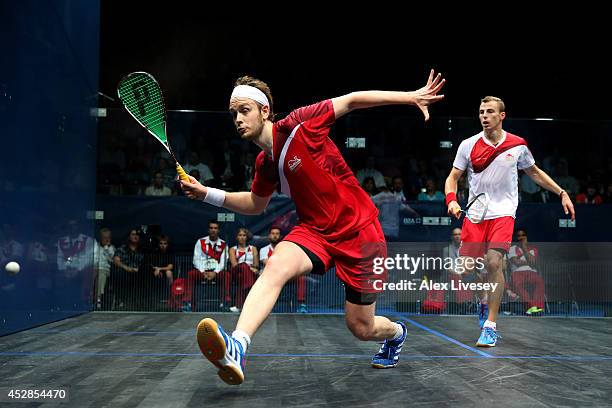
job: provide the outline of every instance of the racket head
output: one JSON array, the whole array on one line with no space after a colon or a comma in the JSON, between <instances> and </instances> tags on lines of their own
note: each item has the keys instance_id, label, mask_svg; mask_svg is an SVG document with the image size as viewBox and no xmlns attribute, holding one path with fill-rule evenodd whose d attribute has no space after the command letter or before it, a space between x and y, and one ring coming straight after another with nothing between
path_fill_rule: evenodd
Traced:
<instances>
[{"instance_id":1,"label":"racket head","mask_svg":"<svg viewBox=\"0 0 612 408\"><path fill-rule=\"evenodd\" d=\"M473 223L477 224L483 221L487 215L488 207L490 200L488 193L484 192L478 194L474 197L470 201L462 211L469 220Z\"/></svg>"},{"instance_id":2,"label":"racket head","mask_svg":"<svg viewBox=\"0 0 612 408\"><path fill-rule=\"evenodd\" d=\"M159 141L170 152L166 131L166 112L163 97L160 86L153 76L145 72L134 72L127 75L119 82L117 90L118 96L124 106L131 116Z\"/></svg>"}]
</instances>

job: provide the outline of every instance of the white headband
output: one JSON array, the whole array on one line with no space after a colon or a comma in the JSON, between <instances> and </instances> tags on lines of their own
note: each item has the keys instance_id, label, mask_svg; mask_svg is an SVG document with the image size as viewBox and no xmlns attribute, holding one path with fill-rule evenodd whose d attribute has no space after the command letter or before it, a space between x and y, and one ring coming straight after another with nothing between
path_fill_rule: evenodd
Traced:
<instances>
[{"instance_id":1,"label":"white headband","mask_svg":"<svg viewBox=\"0 0 612 408\"><path fill-rule=\"evenodd\" d=\"M248 98L253 100L259 103L264 106L269 106L270 104L265 94L261 91L255 87L247 85L237 85L233 90L230 100L236 98Z\"/></svg>"}]
</instances>

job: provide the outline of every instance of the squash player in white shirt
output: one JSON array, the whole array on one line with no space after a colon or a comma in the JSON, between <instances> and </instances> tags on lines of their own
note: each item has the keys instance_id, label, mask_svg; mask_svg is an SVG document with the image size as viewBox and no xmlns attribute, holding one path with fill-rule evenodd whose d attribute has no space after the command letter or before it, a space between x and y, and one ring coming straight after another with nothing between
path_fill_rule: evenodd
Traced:
<instances>
[{"instance_id":1,"label":"squash player in white shirt","mask_svg":"<svg viewBox=\"0 0 612 408\"><path fill-rule=\"evenodd\" d=\"M446 202L449 214L459 218L461 209L456 199L457 183L464 172L468 172L470 200L475 196L483 192L488 193L490 199L485 219L480 223L476 224L464 217L462 229L460 255L473 258L486 256L487 264L487 281L499 284L495 291L491 291L484 297L488 299L488 311L485 305L481 310L481 334L476 346L487 347L495 347L497 339L497 331L496 322L502 295L504 291L503 256L507 253L512 239L516 209L518 205L518 170L522 170L539 186L559 196L565 213L571 215L571 220L575 219L574 207L568 194L542 170L538 168L525 140L502 129L502 123L506 116L504 103L500 98L488 96L480 100L479 117L483 131L461 142L454 163L445 184Z\"/></svg>"}]
</instances>

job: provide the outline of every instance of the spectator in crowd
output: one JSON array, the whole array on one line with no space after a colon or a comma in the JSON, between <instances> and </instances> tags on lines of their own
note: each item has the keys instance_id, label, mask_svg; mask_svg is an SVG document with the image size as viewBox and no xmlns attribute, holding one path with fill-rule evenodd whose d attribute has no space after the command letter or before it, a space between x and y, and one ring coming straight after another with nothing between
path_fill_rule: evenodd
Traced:
<instances>
[{"instance_id":1,"label":"spectator in crowd","mask_svg":"<svg viewBox=\"0 0 612 408\"><path fill-rule=\"evenodd\" d=\"M576 196L576 203L585 204L602 204L603 200L601 196L597 192L596 187L591 183L587 186L586 193L581 193Z\"/></svg>"},{"instance_id":2,"label":"spectator in crowd","mask_svg":"<svg viewBox=\"0 0 612 408\"><path fill-rule=\"evenodd\" d=\"M241 186L241 189L245 189L250 192L253 181L254 175L254 169L255 157L252 152L248 151L242 157L242 161L241 166L242 172L243 186Z\"/></svg>"},{"instance_id":3,"label":"spectator in crowd","mask_svg":"<svg viewBox=\"0 0 612 408\"><path fill-rule=\"evenodd\" d=\"M469 190L467 186L467 180L465 174L459 178L458 182L457 193L456 192L457 197L457 201L462 204L467 203L469 196Z\"/></svg>"},{"instance_id":4,"label":"spectator in crowd","mask_svg":"<svg viewBox=\"0 0 612 408\"><path fill-rule=\"evenodd\" d=\"M278 226L274 225L270 228L268 236L269 244L263 247L259 250L260 264L262 270L268 260L272 255L275 247L281 240L282 234L281 230ZM308 311L306 301L306 279L304 275L302 275L294 279L297 287L297 300L298 305L297 313L307 313Z\"/></svg>"},{"instance_id":5,"label":"spectator in crowd","mask_svg":"<svg viewBox=\"0 0 612 408\"><path fill-rule=\"evenodd\" d=\"M362 186L363 190L371 197L376 194L377 194L377 189L375 185L374 179L371 177L366 177L363 181Z\"/></svg>"},{"instance_id":6,"label":"spectator in crowd","mask_svg":"<svg viewBox=\"0 0 612 408\"><path fill-rule=\"evenodd\" d=\"M93 263L94 240L90 237L80 232L77 220L72 219L67 222L67 234L59 238L57 245L57 266L63 277L71 279L91 268Z\"/></svg>"},{"instance_id":7,"label":"spectator in crowd","mask_svg":"<svg viewBox=\"0 0 612 408\"><path fill-rule=\"evenodd\" d=\"M362 186L367 178L372 178L376 188L379 188L386 185L384 178L381 172L375 168L375 159L372 155L366 158L366 167L356 172L356 177L359 182Z\"/></svg>"},{"instance_id":8,"label":"spectator in crowd","mask_svg":"<svg viewBox=\"0 0 612 408\"><path fill-rule=\"evenodd\" d=\"M194 151L189 153L187 165L182 166L186 173L191 174L192 170L198 170L201 177L197 178L199 182L205 185L210 185L214 182L214 178L213 174L208 166L200 161L198 153Z\"/></svg>"},{"instance_id":9,"label":"spectator in crowd","mask_svg":"<svg viewBox=\"0 0 612 408\"><path fill-rule=\"evenodd\" d=\"M138 290L142 286L143 282L139 272L142 268L144 255L140 249L140 233L136 228L130 230L127 236L127 242L116 250L113 259L113 267L111 270L111 283L115 297L113 308L117 307L121 309L127 308L131 310L140 308L144 299L137 297Z\"/></svg>"},{"instance_id":10,"label":"spectator in crowd","mask_svg":"<svg viewBox=\"0 0 612 408\"><path fill-rule=\"evenodd\" d=\"M150 254L144 257L147 258L146 265L149 273L146 278L152 287L150 293L154 296L153 299L160 301L167 299L174 280L174 270L176 263L174 254L169 247L169 237L163 234L158 237L158 244L156 249Z\"/></svg>"},{"instance_id":11,"label":"spectator in crowd","mask_svg":"<svg viewBox=\"0 0 612 408\"><path fill-rule=\"evenodd\" d=\"M236 238L237 244L229 249L229 258L231 269L231 276L237 283L237 288L234 306L230 307L230 311L237 313L241 310L248 292L253 285L259 272L259 255L256 247L248 244L249 232L247 228L239 228Z\"/></svg>"},{"instance_id":12,"label":"spectator in crowd","mask_svg":"<svg viewBox=\"0 0 612 408\"><path fill-rule=\"evenodd\" d=\"M387 241L395 241L399 238L400 212L404 212L412 214L414 216L419 216L411 207L407 205L406 201L401 199L402 194L395 194L387 189L384 185L377 194L370 197L378 209L379 211L379 220L384 234Z\"/></svg>"},{"instance_id":13,"label":"spectator in crowd","mask_svg":"<svg viewBox=\"0 0 612 408\"><path fill-rule=\"evenodd\" d=\"M445 201L445 197L443 193L436 188L436 184L434 180L428 177L425 184L425 191L422 191L418 196L418 201L430 201L428 202L437 201L441 201L441 202Z\"/></svg>"},{"instance_id":14,"label":"spectator in crowd","mask_svg":"<svg viewBox=\"0 0 612 408\"><path fill-rule=\"evenodd\" d=\"M172 190L174 186L176 175L176 170L168 164L168 160L162 157L158 158L158 168L154 171L161 173L163 178L163 185L167 187Z\"/></svg>"},{"instance_id":15,"label":"spectator in crowd","mask_svg":"<svg viewBox=\"0 0 612 408\"><path fill-rule=\"evenodd\" d=\"M459 258L459 249L461 242L461 228L454 228L451 233L451 240L449 244L443 248L442 256L445 264L450 265L450 262L445 262L448 260L453 260L452 267L446 270L448 282L455 281L454 287L459 287L457 281L461 280L465 281L466 277L455 272L458 266L457 261ZM460 289L455 291L448 291L447 296L449 297L448 301L452 302L456 305L454 311L463 312L467 312L474 297L472 291L468 289Z\"/></svg>"},{"instance_id":16,"label":"spectator in crowd","mask_svg":"<svg viewBox=\"0 0 612 408\"><path fill-rule=\"evenodd\" d=\"M111 273L111 267L116 249L112 243L112 234L110 229L106 228L102 228L99 232L99 241L95 241L94 252L94 282L95 288L96 308L98 309L102 308L103 302L106 304L107 299L104 298L106 286Z\"/></svg>"},{"instance_id":17,"label":"spectator in crowd","mask_svg":"<svg viewBox=\"0 0 612 408\"><path fill-rule=\"evenodd\" d=\"M536 269L538 254L537 248L529 245L527 233L524 229L519 229L516 234L517 244L510 247L508 255L513 284L513 288L526 304L527 309L526 314L530 315L540 313L544 310L544 283L543 279ZM532 288L531 292L528 287Z\"/></svg>"},{"instance_id":18,"label":"spectator in crowd","mask_svg":"<svg viewBox=\"0 0 612 408\"><path fill-rule=\"evenodd\" d=\"M163 173L159 171L154 174L153 181L152 185L146 188L145 193L146 196L171 196L173 191L164 184L164 178Z\"/></svg>"},{"instance_id":19,"label":"spectator in crowd","mask_svg":"<svg viewBox=\"0 0 612 408\"><path fill-rule=\"evenodd\" d=\"M402 203L406 203L407 201L406 196L404 190L404 184L403 180L401 176L395 176L392 180L392 192Z\"/></svg>"},{"instance_id":20,"label":"spectator in crowd","mask_svg":"<svg viewBox=\"0 0 612 408\"><path fill-rule=\"evenodd\" d=\"M280 228L276 226L272 226L269 230L268 238L269 244L263 247L259 250L260 264L262 271L265 266L268 260L272 256L275 246L280 242L282 237Z\"/></svg>"},{"instance_id":21,"label":"spectator in crowd","mask_svg":"<svg viewBox=\"0 0 612 408\"><path fill-rule=\"evenodd\" d=\"M427 180L432 178L429 168L430 167L427 160L421 159L418 161L417 170L416 174L412 173L408 173L411 175L409 179L409 185L412 190L409 198L418 199L418 195L426 188L426 184Z\"/></svg>"},{"instance_id":22,"label":"spectator in crowd","mask_svg":"<svg viewBox=\"0 0 612 408\"><path fill-rule=\"evenodd\" d=\"M556 178L558 184L561 188L567 192L570 197L575 197L579 193L580 185L578 181L575 177L569 175L567 159L562 158L557 161L556 167L556 174L558 175Z\"/></svg>"},{"instance_id":23,"label":"spectator in crowd","mask_svg":"<svg viewBox=\"0 0 612 408\"><path fill-rule=\"evenodd\" d=\"M193 292L195 284L202 281L219 286L219 291L222 297L222 302L220 306L222 310L228 309L231 302L231 276L227 268L228 247L225 241L219 237L220 233L220 223L212 219L208 224L208 235L197 240L194 248L193 261L194 268L188 272L183 301L183 311L191 311L195 309L193 302Z\"/></svg>"},{"instance_id":24,"label":"spectator in crowd","mask_svg":"<svg viewBox=\"0 0 612 408\"><path fill-rule=\"evenodd\" d=\"M240 165L240 156L237 149L233 148L232 147L228 139L223 139L223 147L215 151L223 152L222 156L217 157L215 161L215 169L214 173L218 175L219 181L219 186L223 189L229 191L234 191L241 188L243 180L241 176Z\"/></svg>"},{"instance_id":25,"label":"spectator in crowd","mask_svg":"<svg viewBox=\"0 0 612 408\"><path fill-rule=\"evenodd\" d=\"M74 301L64 295L66 293L76 293L80 291L84 303L88 304L92 304L92 283L93 271L94 239L82 233L77 219L70 219L65 225L65 234L59 238L56 245L57 251L57 257L56 257L58 272L55 283L55 291L57 294L57 304L61 307L73 307Z\"/></svg>"},{"instance_id":26,"label":"spectator in crowd","mask_svg":"<svg viewBox=\"0 0 612 408\"><path fill-rule=\"evenodd\" d=\"M201 179L201 175L198 169L193 169L187 173L193 177L197 180L199 180Z\"/></svg>"}]
</instances>

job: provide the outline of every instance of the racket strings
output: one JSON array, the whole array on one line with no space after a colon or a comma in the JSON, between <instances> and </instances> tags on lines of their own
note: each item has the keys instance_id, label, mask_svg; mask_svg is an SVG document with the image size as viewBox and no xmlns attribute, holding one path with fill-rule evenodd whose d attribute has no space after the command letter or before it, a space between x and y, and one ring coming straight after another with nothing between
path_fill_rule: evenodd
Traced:
<instances>
[{"instance_id":1,"label":"racket strings","mask_svg":"<svg viewBox=\"0 0 612 408\"><path fill-rule=\"evenodd\" d=\"M476 197L473 202L467 210L467 214L470 219L475 220L481 220L484 218L488 203L485 197L481 196L482 197Z\"/></svg>"}]
</instances>

